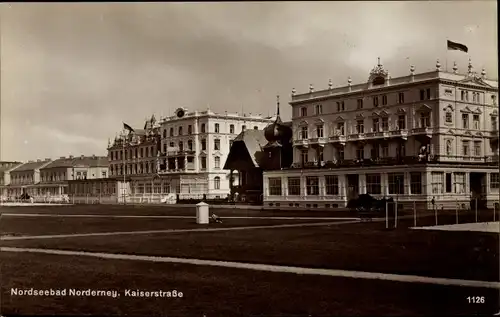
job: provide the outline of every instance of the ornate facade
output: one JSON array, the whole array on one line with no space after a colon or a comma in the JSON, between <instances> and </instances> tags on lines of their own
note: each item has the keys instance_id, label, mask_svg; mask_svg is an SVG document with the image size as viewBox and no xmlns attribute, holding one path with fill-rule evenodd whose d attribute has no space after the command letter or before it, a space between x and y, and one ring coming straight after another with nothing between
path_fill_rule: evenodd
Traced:
<instances>
[{"instance_id":1,"label":"ornate facade","mask_svg":"<svg viewBox=\"0 0 500 317\"><path fill-rule=\"evenodd\" d=\"M229 171L223 169L223 165L229 152L229 148L235 137L244 129L262 129L274 120L258 116L231 114L227 113L219 114L209 110L189 112L184 108L178 108L173 116L163 118L157 123L154 117L147 121L143 130L133 129L123 136L115 139L114 143L108 147L111 175L121 182L125 175L125 195L130 196L132 200L136 197L150 197L173 193L179 194L183 198L199 198L205 195L209 198L225 198L230 192L230 180Z\"/></svg>"},{"instance_id":2,"label":"ornate facade","mask_svg":"<svg viewBox=\"0 0 500 317\"><path fill-rule=\"evenodd\" d=\"M434 198L442 208L455 208L456 204L467 205L471 199L477 199L490 205L499 198L498 166L498 82L487 79L485 71L476 74L470 61L466 74L460 74L455 63L452 72L443 71L438 60L435 71L417 74L412 65L408 76L392 78L379 61L365 83L353 85L350 77L344 87L334 88L330 80L328 89L317 91L311 85L308 93L298 94L293 89L291 105L293 109L293 166L287 171L266 172L264 176L264 199L267 204L281 204L285 206L324 207L345 206L347 200L361 193L367 193L377 196L392 196L404 202L420 201L427 204Z\"/></svg>"}]
</instances>

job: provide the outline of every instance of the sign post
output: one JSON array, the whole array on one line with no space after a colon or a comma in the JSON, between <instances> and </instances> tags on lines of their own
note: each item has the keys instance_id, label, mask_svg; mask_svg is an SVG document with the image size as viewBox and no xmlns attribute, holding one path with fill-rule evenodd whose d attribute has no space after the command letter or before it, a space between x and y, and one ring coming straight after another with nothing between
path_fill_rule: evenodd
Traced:
<instances>
[{"instance_id":1,"label":"sign post","mask_svg":"<svg viewBox=\"0 0 500 317\"><path fill-rule=\"evenodd\" d=\"M386 229L388 229L388 202L386 199L385 203L386 219Z\"/></svg>"},{"instance_id":2,"label":"sign post","mask_svg":"<svg viewBox=\"0 0 500 317\"><path fill-rule=\"evenodd\" d=\"M416 209L416 202L414 199L413 203L414 219L414 227L418 226L417 225Z\"/></svg>"},{"instance_id":3,"label":"sign post","mask_svg":"<svg viewBox=\"0 0 500 317\"><path fill-rule=\"evenodd\" d=\"M475 201L475 221L477 224L478 220L478 201L476 196Z\"/></svg>"},{"instance_id":4,"label":"sign post","mask_svg":"<svg viewBox=\"0 0 500 317\"><path fill-rule=\"evenodd\" d=\"M436 227L438 225L437 210L436 206L435 197L433 197L431 201L431 203L432 203L435 215L435 223Z\"/></svg>"},{"instance_id":5,"label":"sign post","mask_svg":"<svg viewBox=\"0 0 500 317\"><path fill-rule=\"evenodd\" d=\"M497 221L496 220L496 203L493 203L493 222Z\"/></svg>"}]
</instances>

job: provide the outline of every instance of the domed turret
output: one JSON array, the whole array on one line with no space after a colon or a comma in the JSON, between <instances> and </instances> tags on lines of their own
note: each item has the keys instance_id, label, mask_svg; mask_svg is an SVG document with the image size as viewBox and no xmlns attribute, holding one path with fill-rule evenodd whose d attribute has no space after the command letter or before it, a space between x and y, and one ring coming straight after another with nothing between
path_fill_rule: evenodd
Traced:
<instances>
[{"instance_id":1,"label":"domed turret","mask_svg":"<svg viewBox=\"0 0 500 317\"><path fill-rule=\"evenodd\" d=\"M277 96L277 116L275 122L267 126L264 130L264 134L266 139L269 143L273 143L277 142L281 144L288 142L292 136L292 131L290 127L284 125L280 117L279 108L279 96Z\"/></svg>"}]
</instances>

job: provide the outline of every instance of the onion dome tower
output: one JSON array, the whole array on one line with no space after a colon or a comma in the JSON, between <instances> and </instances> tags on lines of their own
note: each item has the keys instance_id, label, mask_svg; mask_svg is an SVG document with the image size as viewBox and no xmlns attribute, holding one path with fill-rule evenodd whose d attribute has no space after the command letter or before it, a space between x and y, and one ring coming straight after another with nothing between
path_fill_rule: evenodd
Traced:
<instances>
[{"instance_id":1,"label":"onion dome tower","mask_svg":"<svg viewBox=\"0 0 500 317\"><path fill-rule=\"evenodd\" d=\"M267 126L264 130L264 134L267 141L269 142L267 146L281 146L285 144L289 143L292 137L292 129L283 123L280 117L280 111L279 94L277 97L277 114L275 122Z\"/></svg>"}]
</instances>

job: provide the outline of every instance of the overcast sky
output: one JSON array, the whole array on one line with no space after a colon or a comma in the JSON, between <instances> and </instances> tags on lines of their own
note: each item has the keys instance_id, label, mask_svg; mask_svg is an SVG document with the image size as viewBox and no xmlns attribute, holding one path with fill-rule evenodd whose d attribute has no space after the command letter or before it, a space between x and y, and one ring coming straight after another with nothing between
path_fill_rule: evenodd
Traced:
<instances>
[{"instance_id":1,"label":"overcast sky","mask_svg":"<svg viewBox=\"0 0 500 317\"><path fill-rule=\"evenodd\" d=\"M366 2L184 3L114 4L85 3L21 4L0 4L1 66L1 160L23 160L85 154L106 155L107 140L122 128L122 120L137 128L154 112L157 116L170 114L180 105L192 110L204 110L208 106L215 111L244 111L266 115L274 113L276 95L281 94L283 119L290 119L290 93L293 87L304 93L312 82L316 89L326 89L331 78L335 86L345 86L349 75L354 83L365 82L379 55L393 77L409 74L409 64L414 64L417 72L432 70L438 58L451 69L454 60L458 61L460 70L466 70L468 56L460 52L446 52L446 38L467 45L474 65L480 70L484 66L489 76L497 79L497 34L496 1L386 2Z\"/></svg>"}]
</instances>

